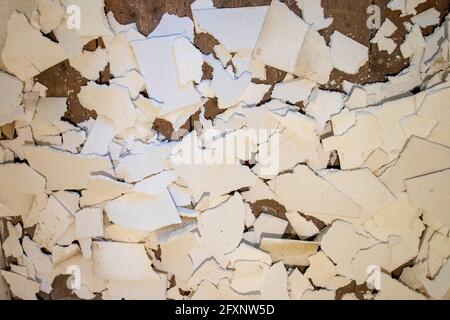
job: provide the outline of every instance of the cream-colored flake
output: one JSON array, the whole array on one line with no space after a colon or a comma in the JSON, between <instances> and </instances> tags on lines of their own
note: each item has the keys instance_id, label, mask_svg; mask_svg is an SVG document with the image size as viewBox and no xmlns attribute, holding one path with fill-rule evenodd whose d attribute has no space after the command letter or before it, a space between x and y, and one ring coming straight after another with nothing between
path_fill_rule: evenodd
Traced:
<instances>
[{"instance_id":1,"label":"cream-colored flake","mask_svg":"<svg viewBox=\"0 0 450 320\"><path fill-rule=\"evenodd\" d=\"M108 242L94 241L92 245L93 255L92 259L93 263L94 274L101 279L108 280L140 281L147 280L158 280L159 277L152 267L152 263L147 254L143 244L137 244L113 242Z\"/></svg>"},{"instance_id":2,"label":"cream-colored flake","mask_svg":"<svg viewBox=\"0 0 450 320\"><path fill-rule=\"evenodd\" d=\"M335 31L331 36L330 45L331 59L335 68L344 72L348 74L354 74L358 73L359 69L368 61L369 57L369 49L365 46L356 41L349 37L337 31Z\"/></svg>"},{"instance_id":3,"label":"cream-colored flake","mask_svg":"<svg viewBox=\"0 0 450 320\"><path fill-rule=\"evenodd\" d=\"M41 33L30 25L25 15L14 12L8 22L8 34L2 54L2 59L8 70L23 81L37 75L43 71L61 62L66 59L66 55L61 46L44 37Z\"/></svg>"},{"instance_id":4,"label":"cream-colored flake","mask_svg":"<svg viewBox=\"0 0 450 320\"><path fill-rule=\"evenodd\" d=\"M316 242L312 242L291 240L279 239L263 238L261 240L260 249L267 252L271 255L273 262L283 261L286 265L303 266L308 266L309 262L308 257L314 254L318 250L320 243Z\"/></svg>"},{"instance_id":5,"label":"cream-colored flake","mask_svg":"<svg viewBox=\"0 0 450 320\"><path fill-rule=\"evenodd\" d=\"M85 188L92 174L102 172L108 174L113 174L110 158L94 156L83 156L75 155L71 153L63 152L47 147L24 147L26 158L29 162L31 167L44 176L47 180L46 190L76 190Z\"/></svg>"},{"instance_id":6,"label":"cream-colored flake","mask_svg":"<svg viewBox=\"0 0 450 320\"><path fill-rule=\"evenodd\" d=\"M106 205L105 210L109 219L115 223L127 228L140 231L152 231L167 226L181 223L181 219L170 195L167 189L158 196L152 196L140 193L130 193L122 196Z\"/></svg>"}]
</instances>

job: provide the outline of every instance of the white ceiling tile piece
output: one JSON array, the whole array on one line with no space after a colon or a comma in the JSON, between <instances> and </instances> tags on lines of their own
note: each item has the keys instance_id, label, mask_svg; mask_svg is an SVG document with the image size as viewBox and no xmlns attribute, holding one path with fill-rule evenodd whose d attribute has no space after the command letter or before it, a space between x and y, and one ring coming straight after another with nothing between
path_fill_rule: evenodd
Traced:
<instances>
[{"instance_id":1,"label":"white ceiling tile piece","mask_svg":"<svg viewBox=\"0 0 450 320\"><path fill-rule=\"evenodd\" d=\"M396 199L383 183L368 169L358 169L360 170L344 171L340 171L324 172L322 177L336 187L340 191L346 194L358 204L361 208L361 213L358 219L349 219L356 225L360 224L371 218L376 213L394 203Z\"/></svg>"},{"instance_id":2,"label":"white ceiling tile piece","mask_svg":"<svg viewBox=\"0 0 450 320\"><path fill-rule=\"evenodd\" d=\"M23 254L22 246L20 240L22 237L22 233L23 231L21 226L19 223L14 226L9 220L7 223L8 236L3 242L3 247L2 245L3 250L0 250L7 257L13 257L17 259L21 258Z\"/></svg>"},{"instance_id":3,"label":"white ceiling tile piece","mask_svg":"<svg viewBox=\"0 0 450 320\"><path fill-rule=\"evenodd\" d=\"M39 212L36 229L33 238L41 247L50 248L55 245L58 241L68 230L75 221L71 213L54 197L50 195L47 205L43 210Z\"/></svg>"},{"instance_id":4,"label":"white ceiling tile piece","mask_svg":"<svg viewBox=\"0 0 450 320\"><path fill-rule=\"evenodd\" d=\"M447 293L449 289L450 277L450 263L448 260L442 268L437 275L434 280L424 279L424 285L426 290L429 295L435 299L443 299Z\"/></svg>"},{"instance_id":5,"label":"white ceiling tile piece","mask_svg":"<svg viewBox=\"0 0 450 320\"><path fill-rule=\"evenodd\" d=\"M306 278L310 279L313 284L318 287L326 287L327 285L333 278L336 274L336 268L332 261L322 252L324 251L320 251L315 254L309 257L308 257L310 264L309 268L306 271L304 275Z\"/></svg>"},{"instance_id":6,"label":"white ceiling tile piece","mask_svg":"<svg viewBox=\"0 0 450 320\"><path fill-rule=\"evenodd\" d=\"M16 192L38 196L44 195L45 191L45 187L46 183L45 179L41 175L25 164L0 164L0 189L4 190L4 189Z\"/></svg>"},{"instance_id":7,"label":"white ceiling tile piece","mask_svg":"<svg viewBox=\"0 0 450 320\"><path fill-rule=\"evenodd\" d=\"M360 168L372 153L383 145L383 141L381 135L381 131L379 123L377 119L373 114L366 112L358 112L356 115L356 125L351 128L342 136L333 136L323 140L323 146L325 151L330 151L337 150L340 161L341 169L346 170Z\"/></svg>"},{"instance_id":8,"label":"white ceiling tile piece","mask_svg":"<svg viewBox=\"0 0 450 320\"><path fill-rule=\"evenodd\" d=\"M82 196L80 199L80 203L81 207L86 207L101 204L109 200L112 200L124 194L130 193L132 190L132 185L116 181L106 176L99 175L95 175L90 178L87 185L86 190L82 190Z\"/></svg>"},{"instance_id":9,"label":"white ceiling tile piece","mask_svg":"<svg viewBox=\"0 0 450 320\"><path fill-rule=\"evenodd\" d=\"M237 78L227 72L222 66L222 64L211 55L205 57L205 61L213 68L213 78L209 88L218 99L219 106L221 109L225 109L234 106L239 103L241 98L250 84L252 77L252 73L246 72Z\"/></svg>"}]
</instances>

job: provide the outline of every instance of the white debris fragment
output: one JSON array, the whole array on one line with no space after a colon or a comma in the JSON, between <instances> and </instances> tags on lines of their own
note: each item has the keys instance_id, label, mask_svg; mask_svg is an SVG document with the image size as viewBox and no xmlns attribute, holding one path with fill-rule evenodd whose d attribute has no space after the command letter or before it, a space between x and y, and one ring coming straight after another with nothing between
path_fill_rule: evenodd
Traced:
<instances>
[{"instance_id":1,"label":"white debris fragment","mask_svg":"<svg viewBox=\"0 0 450 320\"><path fill-rule=\"evenodd\" d=\"M316 242L312 242L292 240L278 239L267 238L263 238L260 245L260 249L269 253L270 253L271 257L274 262L283 261L286 265L301 266L308 266L309 262L308 257L316 253L318 249L320 244Z\"/></svg>"},{"instance_id":2,"label":"white debris fragment","mask_svg":"<svg viewBox=\"0 0 450 320\"><path fill-rule=\"evenodd\" d=\"M47 147L24 147L25 156L29 162L31 167L41 174L46 178L47 182L46 186L47 190L73 190L82 189L87 186L91 174L101 172L108 174L113 174L112 165L110 159L105 157L91 156L83 156L75 155L71 153L63 152Z\"/></svg>"},{"instance_id":3,"label":"white debris fragment","mask_svg":"<svg viewBox=\"0 0 450 320\"><path fill-rule=\"evenodd\" d=\"M94 241L92 245L93 257L92 256L94 274L101 279L107 280L130 281L158 280L159 278L158 274L152 269L152 263L147 254L143 244L137 244L113 242Z\"/></svg>"},{"instance_id":4,"label":"white debris fragment","mask_svg":"<svg viewBox=\"0 0 450 320\"><path fill-rule=\"evenodd\" d=\"M107 20L105 13L105 8L104 0L93 0L89 1L77 0L61 0L62 4L67 8L70 6L76 6L79 8L83 23L80 24L80 28L75 29L75 33L79 36L84 37L92 37L94 40L102 36L111 36L113 35Z\"/></svg>"},{"instance_id":5,"label":"white debris fragment","mask_svg":"<svg viewBox=\"0 0 450 320\"><path fill-rule=\"evenodd\" d=\"M90 238L100 238L104 236L103 225L103 213L101 208L88 208L80 211L75 214L76 224L76 235L78 240Z\"/></svg>"},{"instance_id":6,"label":"white debris fragment","mask_svg":"<svg viewBox=\"0 0 450 320\"><path fill-rule=\"evenodd\" d=\"M39 24L41 28L44 33L49 33L57 27L61 22L65 14L64 8L59 1L55 0L38 0Z\"/></svg>"},{"instance_id":7,"label":"white debris fragment","mask_svg":"<svg viewBox=\"0 0 450 320\"><path fill-rule=\"evenodd\" d=\"M269 185L277 195L282 203L290 211L295 211L304 212L308 214L312 213L341 216L344 215L350 217L359 217L360 213L360 207L350 198L346 194L341 192L332 185L317 175L306 166L299 166L294 169L293 173L284 174L279 176L269 183ZM299 187L294 189L290 187L294 183ZM320 201L326 197L327 201Z\"/></svg>"},{"instance_id":8,"label":"white debris fragment","mask_svg":"<svg viewBox=\"0 0 450 320\"><path fill-rule=\"evenodd\" d=\"M181 85L183 86L187 84L192 81L196 83L200 83L203 75L202 69L203 61L203 56L200 51L196 48L194 46L190 41L183 37L181 37L174 40L174 50L175 60L178 72L178 78Z\"/></svg>"},{"instance_id":9,"label":"white debris fragment","mask_svg":"<svg viewBox=\"0 0 450 320\"><path fill-rule=\"evenodd\" d=\"M318 31L326 28L330 26L333 22L333 18L325 18L323 9L321 5L321 0L296 0L297 5L302 11L302 17L313 29Z\"/></svg>"},{"instance_id":10,"label":"white debris fragment","mask_svg":"<svg viewBox=\"0 0 450 320\"><path fill-rule=\"evenodd\" d=\"M30 25L25 15L14 12L8 22L8 35L2 53L2 59L8 70L23 81L33 77L66 59L66 55L61 46L44 37L41 33Z\"/></svg>"},{"instance_id":11,"label":"white debris fragment","mask_svg":"<svg viewBox=\"0 0 450 320\"><path fill-rule=\"evenodd\" d=\"M440 12L433 7L420 13L411 18L411 22L414 24L418 25L422 28L427 28L425 27L433 26L439 24L440 20Z\"/></svg>"},{"instance_id":12,"label":"white debris fragment","mask_svg":"<svg viewBox=\"0 0 450 320\"><path fill-rule=\"evenodd\" d=\"M36 295L39 291L39 283L35 281L30 280L20 275L10 272L1 270L1 274L9 285L11 291L13 295L21 299L26 300L38 300Z\"/></svg>"},{"instance_id":13,"label":"white debris fragment","mask_svg":"<svg viewBox=\"0 0 450 320\"><path fill-rule=\"evenodd\" d=\"M135 108L131 100L127 89L120 86L114 85L107 86L103 85L98 85L94 83L90 82L87 86L83 86L80 93L78 95L81 105L87 109L96 111L98 115L101 115L106 117L113 121L114 127L117 133L121 133L128 128L132 127L136 121L136 113Z\"/></svg>"},{"instance_id":14,"label":"white debris fragment","mask_svg":"<svg viewBox=\"0 0 450 320\"><path fill-rule=\"evenodd\" d=\"M413 25L413 26L410 32L406 35L404 43L400 46L400 49L402 54L404 58L409 58L416 52L425 48L426 44L421 31L420 27L417 25Z\"/></svg>"},{"instance_id":15,"label":"white debris fragment","mask_svg":"<svg viewBox=\"0 0 450 320\"><path fill-rule=\"evenodd\" d=\"M0 106L0 126L1 126L7 123L3 119L11 113L15 111L20 104L22 99L22 95L23 83L16 78L10 75L0 71L0 87L2 99Z\"/></svg>"},{"instance_id":16,"label":"white debris fragment","mask_svg":"<svg viewBox=\"0 0 450 320\"><path fill-rule=\"evenodd\" d=\"M354 40L337 31L336 31L331 35L330 42L330 46L331 58L333 65L335 68L348 74L354 74L358 73L361 67L366 64L369 58L369 49L365 46Z\"/></svg>"},{"instance_id":17,"label":"white debris fragment","mask_svg":"<svg viewBox=\"0 0 450 320\"><path fill-rule=\"evenodd\" d=\"M252 56L265 64L321 84L328 82L331 72L333 68L332 64L330 51L323 38L317 31L310 29L307 24L293 13L289 9L286 5L277 0L272 2L268 12L259 38ZM283 33L283 37L278 36Z\"/></svg>"},{"instance_id":18,"label":"white debris fragment","mask_svg":"<svg viewBox=\"0 0 450 320\"><path fill-rule=\"evenodd\" d=\"M398 28L397 27L392 21L387 18L386 18L380 28L375 35L371 40L370 42L372 43L376 43L378 46L379 51L387 51L390 55L397 48L397 44L391 39L390 38Z\"/></svg>"},{"instance_id":19,"label":"white debris fragment","mask_svg":"<svg viewBox=\"0 0 450 320\"><path fill-rule=\"evenodd\" d=\"M193 10L193 16L196 27L198 33L205 32L210 34L218 40L230 52L237 52L243 50L254 49L268 10L266 5L261 7L228 8L220 9L209 9Z\"/></svg>"},{"instance_id":20,"label":"white debris fragment","mask_svg":"<svg viewBox=\"0 0 450 320\"><path fill-rule=\"evenodd\" d=\"M94 51L85 51L80 55L76 57L69 60L72 67L80 72L82 76L89 80L95 81L95 80L99 79L101 73L105 68L108 63L107 58L107 54L106 49L98 48Z\"/></svg>"},{"instance_id":21,"label":"white debris fragment","mask_svg":"<svg viewBox=\"0 0 450 320\"><path fill-rule=\"evenodd\" d=\"M105 210L110 220L116 224L129 229L140 231L153 231L169 225L182 223L172 199L167 189L158 196L150 196L146 194L138 193L129 193L109 203L105 206Z\"/></svg>"},{"instance_id":22,"label":"white debris fragment","mask_svg":"<svg viewBox=\"0 0 450 320\"><path fill-rule=\"evenodd\" d=\"M139 65L140 72L146 80L146 87L148 95L162 106L161 114L165 115L190 107L197 105L201 102L201 98L199 94L195 89L193 83L189 83L183 86L180 83L174 53L174 45L179 36L175 35L174 36L158 37L152 37L145 40L135 41L131 42Z\"/></svg>"},{"instance_id":23,"label":"white debris fragment","mask_svg":"<svg viewBox=\"0 0 450 320\"><path fill-rule=\"evenodd\" d=\"M115 78L110 81L111 84L114 84L122 86L128 88L130 96L134 101L138 98L140 93L145 89L145 79L135 70L133 70L129 72L123 77Z\"/></svg>"},{"instance_id":24,"label":"white debris fragment","mask_svg":"<svg viewBox=\"0 0 450 320\"><path fill-rule=\"evenodd\" d=\"M307 101L312 91L316 87L316 83L306 79L296 79L276 84L272 93L272 99L277 99L295 104L299 102L303 102Z\"/></svg>"},{"instance_id":25,"label":"white debris fragment","mask_svg":"<svg viewBox=\"0 0 450 320\"><path fill-rule=\"evenodd\" d=\"M309 103L306 108L306 113L317 121L317 132L322 133L325 128L326 123L330 120L332 115L338 114L344 106L344 102L345 96L338 92L325 91L320 89L315 89L311 95L309 99Z\"/></svg>"}]
</instances>

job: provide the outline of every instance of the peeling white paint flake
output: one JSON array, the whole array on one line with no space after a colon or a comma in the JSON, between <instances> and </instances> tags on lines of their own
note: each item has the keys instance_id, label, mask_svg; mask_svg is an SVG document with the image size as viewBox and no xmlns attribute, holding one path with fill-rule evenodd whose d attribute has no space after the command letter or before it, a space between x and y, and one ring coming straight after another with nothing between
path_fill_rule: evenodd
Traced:
<instances>
[{"instance_id":1,"label":"peeling white paint flake","mask_svg":"<svg viewBox=\"0 0 450 320\"><path fill-rule=\"evenodd\" d=\"M254 58L268 65L279 69L316 82L322 84L328 82L331 72L333 68L332 64L330 51L323 38L318 32L312 29L301 19L297 16L284 4L277 0L272 1L268 12L259 38L253 54Z\"/></svg>"},{"instance_id":2,"label":"peeling white paint flake","mask_svg":"<svg viewBox=\"0 0 450 320\"><path fill-rule=\"evenodd\" d=\"M368 61L369 57L369 48L339 32L336 31L331 35L330 42L331 60L335 68L348 74L354 74L358 73L359 69Z\"/></svg>"},{"instance_id":3,"label":"peeling white paint flake","mask_svg":"<svg viewBox=\"0 0 450 320\"><path fill-rule=\"evenodd\" d=\"M1 0L0 27L0 299L25 300L50 299L117 300L450 300L450 113L449 18L436 8L422 10L425 0L391 0L386 6L399 14L404 25L396 25L387 17L368 45L354 30L337 30L333 19L353 21L347 10L338 10L321 0L271 1L269 6L215 8L213 0L191 1L191 17L164 13L150 34L139 33L146 26L133 22L122 26L115 10L105 13L105 0ZM364 73L374 67L373 50L390 55L376 62L378 83ZM389 68L405 61L409 63L397 74L386 74ZM69 64L81 78L60 75ZM365 288L365 292L348 292L352 288ZM184 315L195 310L184 305ZM95 51L85 44L97 42Z\"/></svg>"},{"instance_id":4,"label":"peeling white paint flake","mask_svg":"<svg viewBox=\"0 0 450 320\"><path fill-rule=\"evenodd\" d=\"M370 42L373 43L377 43L379 51L387 51L391 55L398 45L390 38L398 28L392 21L386 18L380 28Z\"/></svg>"},{"instance_id":5,"label":"peeling white paint flake","mask_svg":"<svg viewBox=\"0 0 450 320\"><path fill-rule=\"evenodd\" d=\"M40 73L66 59L66 54L60 45L46 38L37 30L30 25L25 15L15 12L11 16L8 22L8 35L2 53L2 59L8 70L23 81L39 74Z\"/></svg>"}]
</instances>

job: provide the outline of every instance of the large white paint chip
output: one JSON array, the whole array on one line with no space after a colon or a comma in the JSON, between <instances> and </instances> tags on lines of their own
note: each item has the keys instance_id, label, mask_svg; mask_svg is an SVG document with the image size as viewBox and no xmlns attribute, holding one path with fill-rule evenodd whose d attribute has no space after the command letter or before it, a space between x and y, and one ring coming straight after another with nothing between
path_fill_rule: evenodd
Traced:
<instances>
[{"instance_id":1,"label":"large white paint chip","mask_svg":"<svg viewBox=\"0 0 450 320\"><path fill-rule=\"evenodd\" d=\"M152 37L145 40L133 41L131 43L138 62L141 73L146 80L146 87L148 95L162 106L161 115L166 115L195 105L201 103L201 97L194 87L193 82L185 82L196 77L198 81L196 70L193 72L189 69L178 70L175 52L175 44L179 42L180 35L171 35L160 37ZM178 53L178 59L182 58L183 61L178 60L185 67L184 63L192 63L184 61L185 56L181 57ZM201 69L201 65L196 62L195 67ZM195 56L195 48L191 48L193 51ZM183 81L186 85L181 85Z\"/></svg>"},{"instance_id":2,"label":"large white paint chip","mask_svg":"<svg viewBox=\"0 0 450 320\"><path fill-rule=\"evenodd\" d=\"M411 202L416 208L424 210L426 216L424 220L442 224L450 228L450 216L448 212L448 209L450 205L450 169L445 170L418 177L405 180L405 185Z\"/></svg>"},{"instance_id":3,"label":"large white paint chip","mask_svg":"<svg viewBox=\"0 0 450 320\"><path fill-rule=\"evenodd\" d=\"M0 94L2 98L0 105L0 126L5 124L2 118L13 112L20 104L22 99L22 95L23 83L16 78L4 72L0 72Z\"/></svg>"},{"instance_id":4,"label":"large white paint chip","mask_svg":"<svg viewBox=\"0 0 450 320\"><path fill-rule=\"evenodd\" d=\"M328 82L333 67L332 65L330 51L323 38L318 32L310 28L302 19L297 16L284 4L277 0L273 0L271 4L260 35L253 54L255 59L265 64L304 78L314 81L321 84Z\"/></svg>"},{"instance_id":5,"label":"large white paint chip","mask_svg":"<svg viewBox=\"0 0 450 320\"><path fill-rule=\"evenodd\" d=\"M66 55L62 47L58 44L53 42L45 37L29 23L25 15L15 12L11 16L8 22L8 35L2 53L2 59L9 71L23 81L33 77L66 59Z\"/></svg>"},{"instance_id":6,"label":"large white paint chip","mask_svg":"<svg viewBox=\"0 0 450 320\"><path fill-rule=\"evenodd\" d=\"M201 242L207 252L212 255L219 255L228 253L237 248L243 237L245 214L246 210L242 198L239 194L235 194L233 197L223 204L215 208L202 213L198 218L198 226L201 237Z\"/></svg>"},{"instance_id":7,"label":"large white paint chip","mask_svg":"<svg viewBox=\"0 0 450 320\"><path fill-rule=\"evenodd\" d=\"M117 85L112 85L108 86L104 85L98 85L91 81L87 86L83 86L79 94L78 95L81 105L87 109L96 111L98 115L102 115L112 120L116 133L121 133L127 129L133 127L136 121L136 113L135 108L132 102L127 89Z\"/></svg>"},{"instance_id":8,"label":"large white paint chip","mask_svg":"<svg viewBox=\"0 0 450 320\"><path fill-rule=\"evenodd\" d=\"M207 9L193 10L193 17L198 32L205 32L210 34L218 40L230 52L237 52L243 50L254 49L268 10L267 6L261 7L226 8L220 9Z\"/></svg>"},{"instance_id":9,"label":"large white paint chip","mask_svg":"<svg viewBox=\"0 0 450 320\"><path fill-rule=\"evenodd\" d=\"M144 244L137 244L113 242L94 241L92 244L92 257L94 274L99 278L105 280L132 281L156 280L160 279L152 267L152 263L147 254Z\"/></svg>"},{"instance_id":10,"label":"large white paint chip","mask_svg":"<svg viewBox=\"0 0 450 320\"><path fill-rule=\"evenodd\" d=\"M360 206L348 196L334 187L334 186L317 175L310 169L306 166L301 165L295 168L293 173L289 173L278 176L268 184L288 211L298 211L306 214L310 213L321 214L336 216L359 217L360 211ZM293 184L297 187L292 188Z\"/></svg>"},{"instance_id":11,"label":"large white paint chip","mask_svg":"<svg viewBox=\"0 0 450 320\"><path fill-rule=\"evenodd\" d=\"M169 191L167 189L158 196L151 196L147 194L139 193L130 193L122 196L111 202L105 206L105 210L110 220L116 224L129 229L140 231L153 231L168 226L182 223L179 215Z\"/></svg>"},{"instance_id":12,"label":"large white paint chip","mask_svg":"<svg viewBox=\"0 0 450 320\"><path fill-rule=\"evenodd\" d=\"M77 190L87 188L90 177L94 173L99 173L114 174L112 167L113 167L110 159L106 157L92 156L82 156L73 154L68 152L64 152L48 147L30 147L26 146L24 150L26 158L29 162L31 167L44 176L47 180L46 190Z\"/></svg>"},{"instance_id":13,"label":"large white paint chip","mask_svg":"<svg viewBox=\"0 0 450 320\"><path fill-rule=\"evenodd\" d=\"M354 74L358 73L359 69L368 61L369 57L369 48L352 39L337 31L335 31L331 36L330 45L331 57L333 64L335 68L348 74Z\"/></svg>"}]
</instances>

